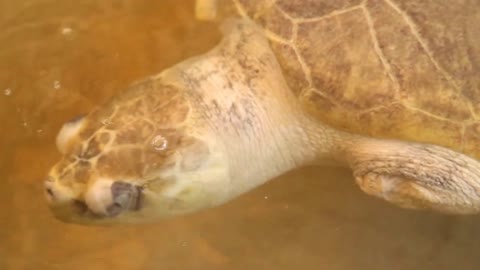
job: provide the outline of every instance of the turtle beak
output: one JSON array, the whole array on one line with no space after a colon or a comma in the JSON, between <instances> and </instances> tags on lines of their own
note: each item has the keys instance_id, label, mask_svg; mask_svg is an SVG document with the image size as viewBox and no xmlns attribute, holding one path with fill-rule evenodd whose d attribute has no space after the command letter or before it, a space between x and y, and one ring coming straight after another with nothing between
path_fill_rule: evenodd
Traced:
<instances>
[{"instance_id":1,"label":"turtle beak","mask_svg":"<svg viewBox=\"0 0 480 270\"><path fill-rule=\"evenodd\" d=\"M115 216L122 212L127 210L132 211L138 211L141 207L143 196L143 188L139 186L126 182L119 181L115 181L111 186L111 193L113 204L107 207L107 212L109 216Z\"/></svg>"},{"instance_id":2,"label":"turtle beak","mask_svg":"<svg viewBox=\"0 0 480 270\"><path fill-rule=\"evenodd\" d=\"M125 181L114 181L103 179L94 183L87 192L85 197L85 201L89 209L95 214L101 217L115 217L126 211L137 211L141 208L143 200L143 188Z\"/></svg>"}]
</instances>

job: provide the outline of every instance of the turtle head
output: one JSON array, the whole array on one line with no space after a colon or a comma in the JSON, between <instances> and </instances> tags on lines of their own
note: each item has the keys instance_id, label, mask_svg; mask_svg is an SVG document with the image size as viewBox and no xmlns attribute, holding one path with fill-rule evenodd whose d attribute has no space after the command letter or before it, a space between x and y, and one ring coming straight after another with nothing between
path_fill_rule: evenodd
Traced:
<instances>
[{"instance_id":1,"label":"turtle head","mask_svg":"<svg viewBox=\"0 0 480 270\"><path fill-rule=\"evenodd\" d=\"M84 117L65 124L58 136L56 143L63 157L51 170L44 187L52 209L60 219L77 223L133 223L148 222L171 216L193 212L222 204L301 164L307 164L313 155L306 151L289 151L297 145L307 140L299 123L305 114L295 101L295 97L284 80L280 67L263 33L255 24L245 20L227 20L223 26L224 38L217 46L205 54L190 58L150 78L136 83Z\"/></svg>"},{"instance_id":2,"label":"turtle head","mask_svg":"<svg viewBox=\"0 0 480 270\"><path fill-rule=\"evenodd\" d=\"M65 222L87 224L144 223L213 206L223 200L228 181L228 167L218 143L196 116L180 89L148 80L134 86L84 117L77 118L64 124L57 136L56 145L62 157L51 169L45 183L45 193L51 209L57 218Z\"/></svg>"}]
</instances>

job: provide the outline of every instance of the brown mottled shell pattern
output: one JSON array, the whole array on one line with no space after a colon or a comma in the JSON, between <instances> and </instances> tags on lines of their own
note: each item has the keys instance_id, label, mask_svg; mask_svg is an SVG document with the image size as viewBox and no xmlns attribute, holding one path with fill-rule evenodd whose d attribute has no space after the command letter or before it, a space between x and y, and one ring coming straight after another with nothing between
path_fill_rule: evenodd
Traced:
<instances>
[{"instance_id":1,"label":"brown mottled shell pattern","mask_svg":"<svg viewBox=\"0 0 480 270\"><path fill-rule=\"evenodd\" d=\"M471 0L457 1L374 0L233 0L230 9L253 19L263 27L291 88L307 109L321 120L337 128L377 137L395 138L443 145L476 157L480 157L480 7Z\"/></svg>"}]
</instances>

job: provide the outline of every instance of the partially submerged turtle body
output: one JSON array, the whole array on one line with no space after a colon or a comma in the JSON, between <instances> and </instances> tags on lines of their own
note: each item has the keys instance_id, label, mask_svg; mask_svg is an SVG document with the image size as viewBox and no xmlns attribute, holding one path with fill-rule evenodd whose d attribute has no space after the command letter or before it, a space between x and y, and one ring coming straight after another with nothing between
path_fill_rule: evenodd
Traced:
<instances>
[{"instance_id":1,"label":"partially submerged turtle body","mask_svg":"<svg viewBox=\"0 0 480 270\"><path fill-rule=\"evenodd\" d=\"M480 20L480 6L472 1L466 1L452 5L446 1L390 0L371 1L357 0L323 1L259 0L234 0L230 1L218 1L220 6L217 16L221 18L235 16L249 18L262 28L282 68L283 73L291 89L306 108L320 120L334 127L375 137L384 137L439 144L480 159L480 31L478 27ZM209 0L201 0L198 2L216 2Z\"/></svg>"},{"instance_id":2,"label":"partially submerged turtle body","mask_svg":"<svg viewBox=\"0 0 480 270\"><path fill-rule=\"evenodd\" d=\"M80 120L65 124L57 137L57 145L64 158L51 169L45 185L48 199L56 216L64 221L89 224L151 222L165 217L197 211L222 204L290 170L312 164L340 164L351 168L357 183L363 191L405 208L428 209L457 214L480 212L480 163L471 157L480 154L476 129L479 106L479 43L474 43L474 26L480 19L469 13L462 15L459 7L444 10L458 15L447 20L440 4L415 5L413 1L332 1L225 1L223 8L216 10L216 1L200 0L197 6L198 18L241 17L223 21L223 41L207 53L184 61L156 75L136 83ZM450 35L464 29L460 40L451 39ZM424 21L418 22L422 14L433 14Z\"/></svg>"}]
</instances>

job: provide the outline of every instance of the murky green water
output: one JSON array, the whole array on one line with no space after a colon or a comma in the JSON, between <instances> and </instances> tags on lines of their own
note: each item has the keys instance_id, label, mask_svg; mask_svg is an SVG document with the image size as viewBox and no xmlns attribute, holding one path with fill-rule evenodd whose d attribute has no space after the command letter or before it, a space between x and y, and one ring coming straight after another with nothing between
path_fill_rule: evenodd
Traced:
<instances>
[{"instance_id":1,"label":"murky green water","mask_svg":"<svg viewBox=\"0 0 480 270\"><path fill-rule=\"evenodd\" d=\"M219 35L215 25L193 20L193 1L106 0L102 1L2 0L0 6L0 148L0 269L12 270L23 269L117 269L327 269L331 270L422 269L480 269L480 217L452 217L402 210L363 194L355 185L349 171L334 169L314 168L293 172L262 187L222 207L152 225L104 227L85 227L61 223L52 217L43 198L42 181L48 169L59 157L54 145L55 135L63 122L103 101L133 81L160 71L183 59L206 51L218 41Z\"/></svg>"}]
</instances>

